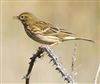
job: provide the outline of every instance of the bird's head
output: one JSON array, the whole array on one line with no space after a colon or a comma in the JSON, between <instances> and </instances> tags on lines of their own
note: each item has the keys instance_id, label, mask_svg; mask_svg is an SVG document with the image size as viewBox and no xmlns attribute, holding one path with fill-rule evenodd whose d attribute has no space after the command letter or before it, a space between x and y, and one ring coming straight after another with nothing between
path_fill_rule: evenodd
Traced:
<instances>
[{"instance_id":1,"label":"bird's head","mask_svg":"<svg viewBox=\"0 0 100 84\"><path fill-rule=\"evenodd\" d=\"M27 12L24 12L19 15L14 17L18 19L24 24L32 23L37 21L38 19L31 13Z\"/></svg>"}]
</instances>

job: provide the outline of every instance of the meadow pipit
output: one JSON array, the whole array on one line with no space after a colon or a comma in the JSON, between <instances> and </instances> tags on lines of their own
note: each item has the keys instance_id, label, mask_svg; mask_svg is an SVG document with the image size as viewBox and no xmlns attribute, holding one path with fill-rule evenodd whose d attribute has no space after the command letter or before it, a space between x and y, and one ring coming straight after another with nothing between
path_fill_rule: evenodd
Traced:
<instances>
[{"instance_id":1,"label":"meadow pipit","mask_svg":"<svg viewBox=\"0 0 100 84\"><path fill-rule=\"evenodd\" d=\"M73 40L83 40L91 42L95 42L94 41L87 39L79 37L78 38L75 34L68 32L67 32L63 29L57 28L53 25L47 22L42 21L40 20L32 14L28 12L24 12L22 13L18 16L16 16L18 20L19 19L21 21L28 36L32 39L40 43L50 45L66 41Z\"/></svg>"}]
</instances>

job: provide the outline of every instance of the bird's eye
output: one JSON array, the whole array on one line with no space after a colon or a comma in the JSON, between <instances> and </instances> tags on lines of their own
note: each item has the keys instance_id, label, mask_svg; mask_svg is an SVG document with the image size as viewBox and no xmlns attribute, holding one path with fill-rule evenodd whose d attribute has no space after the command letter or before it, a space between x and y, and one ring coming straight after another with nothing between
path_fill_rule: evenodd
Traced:
<instances>
[{"instance_id":1,"label":"bird's eye","mask_svg":"<svg viewBox=\"0 0 100 84\"><path fill-rule=\"evenodd\" d=\"M20 20L24 20L25 18L25 16L20 16L20 18L19 16Z\"/></svg>"}]
</instances>

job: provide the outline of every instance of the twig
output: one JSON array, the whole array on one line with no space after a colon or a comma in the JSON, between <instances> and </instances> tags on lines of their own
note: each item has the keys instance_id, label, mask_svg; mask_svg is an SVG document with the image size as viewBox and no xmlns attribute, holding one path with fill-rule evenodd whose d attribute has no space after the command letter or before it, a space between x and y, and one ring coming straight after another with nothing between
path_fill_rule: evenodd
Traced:
<instances>
[{"instance_id":1,"label":"twig","mask_svg":"<svg viewBox=\"0 0 100 84\"><path fill-rule=\"evenodd\" d=\"M56 64L56 70L60 71L58 72L61 73L62 77L64 77L64 81L65 80L69 83L73 84L74 82L73 78L71 77L72 76L67 73L65 73L65 70L59 61L58 57L54 54L52 50L47 46L44 47L44 48L48 55L51 59L51 62L52 60L55 66Z\"/></svg>"},{"instance_id":2,"label":"twig","mask_svg":"<svg viewBox=\"0 0 100 84\"><path fill-rule=\"evenodd\" d=\"M37 54L32 54L34 55L30 58L31 60L29 64L29 66L26 76L23 78L26 79L26 83L24 84L29 84L30 76L33 66L37 57L40 58L41 58L42 53L44 52L42 48L41 50L40 46L39 48L36 53Z\"/></svg>"},{"instance_id":3,"label":"twig","mask_svg":"<svg viewBox=\"0 0 100 84\"><path fill-rule=\"evenodd\" d=\"M100 72L100 63L99 66L97 70L96 76L95 77L94 84L97 84L97 82Z\"/></svg>"},{"instance_id":4,"label":"twig","mask_svg":"<svg viewBox=\"0 0 100 84\"><path fill-rule=\"evenodd\" d=\"M65 70L62 66L58 59L58 58L48 46L41 46L43 47L39 47L38 52L37 50L36 54L32 55L34 56L30 58L31 60L32 61L28 64L30 64L28 70L28 71L25 77L24 77L26 80L26 84L29 84L30 76L34 63L37 57L40 58L41 58L41 54L42 55L44 51L47 52L48 56L51 58L51 62L52 60L55 66L56 66L56 70L60 71L59 72L60 74L61 72L61 74L65 81L66 80L68 83L73 84L74 82L74 81L71 76L71 74L70 76L67 72L66 74L65 71L63 70Z\"/></svg>"},{"instance_id":5,"label":"twig","mask_svg":"<svg viewBox=\"0 0 100 84\"><path fill-rule=\"evenodd\" d=\"M76 78L74 77L78 74L77 73L75 70L75 64L77 56L77 44L75 42L74 51L72 57L72 62L71 67L71 71L73 78L74 79Z\"/></svg>"},{"instance_id":6,"label":"twig","mask_svg":"<svg viewBox=\"0 0 100 84\"><path fill-rule=\"evenodd\" d=\"M77 44L75 42L74 52L73 53L72 60L72 64L71 69L72 67L72 73L74 70L76 58L76 56Z\"/></svg>"}]
</instances>

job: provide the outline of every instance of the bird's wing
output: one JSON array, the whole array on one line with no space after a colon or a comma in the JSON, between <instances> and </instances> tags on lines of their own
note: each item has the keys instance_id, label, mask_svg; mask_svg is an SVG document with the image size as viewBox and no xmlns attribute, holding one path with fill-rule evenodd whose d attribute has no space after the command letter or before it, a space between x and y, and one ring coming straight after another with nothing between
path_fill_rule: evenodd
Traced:
<instances>
[{"instance_id":1,"label":"bird's wing","mask_svg":"<svg viewBox=\"0 0 100 84\"><path fill-rule=\"evenodd\" d=\"M39 27L37 28L40 28L40 31L42 35L48 35L52 36L50 35L60 37L67 36L69 36L72 35L70 36L74 35L76 35L70 32L67 32L63 29L58 28L53 26L52 24L42 21L39 21L35 24Z\"/></svg>"},{"instance_id":2,"label":"bird's wing","mask_svg":"<svg viewBox=\"0 0 100 84\"><path fill-rule=\"evenodd\" d=\"M34 29L38 29L35 31L38 31L34 33L39 34L41 34L41 36L46 36L52 38L57 38L62 41L71 40L83 40L92 42L94 41L90 40L78 37L74 34L69 32L67 32L63 29L58 28L53 26L52 24L42 21L39 21L33 26L37 27Z\"/></svg>"}]
</instances>

